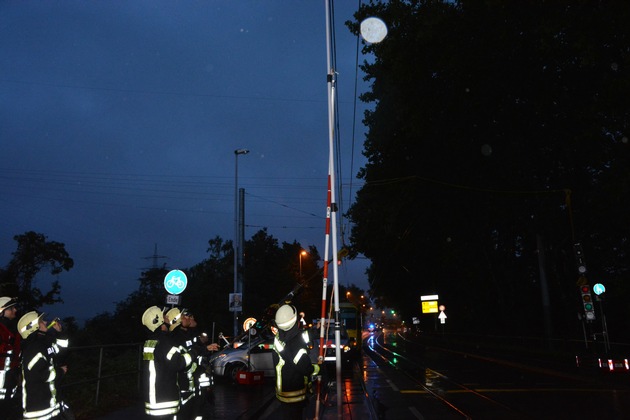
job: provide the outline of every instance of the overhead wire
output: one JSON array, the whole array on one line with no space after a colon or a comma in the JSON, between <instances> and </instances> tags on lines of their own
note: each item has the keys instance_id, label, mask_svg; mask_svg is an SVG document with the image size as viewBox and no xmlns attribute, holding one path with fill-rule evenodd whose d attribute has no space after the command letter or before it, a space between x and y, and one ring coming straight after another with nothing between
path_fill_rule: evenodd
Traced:
<instances>
[{"instance_id":1,"label":"overhead wire","mask_svg":"<svg viewBox=\"0 0 630 420\"><path fill-rule=\"evenodd\" d=\"M171 210L199 213L222 213L224 210L215 210L207 205L185 205L178 209L152 205L149 200L154 199L166 203L188 201L223 202L231 199L231 178L225 176L225 182L214 182L217 177L178 175L163 175L100 173L61 171L12 169L0 168L0 186L3 198L18 197L92 205L102 205L148 209ZM310 193L301 197L293 193L276 197L265 194L265 197L248 192L247 195L260 202L266 202L310 217L322 220L324 217L302 209L295 205L318 201ZM302 191L306 189L319 189L316 178L307 180L313 181L310 186L301 181L307 178L299 178L299 184L289 185L290 179L267 177L268 183L260 183L252 184L251 188L260 190L270 188ZM120 199L108 200L107 197L118 197L140 199L143 203L125 201ZM281 184L274 184L277 179Z\"/></svg>"},{"instance_id":2,"label":"overhead wire","mask_svg":"<svg viewBox=\"0 0 630 420\"><path fill-rule=\"evenodd\" d=\"M355 59L354 89L353 96L353 107L351 135L351 148L350 165L349 176L348 199L348 208L352 207L353 199L354 163L356 133L357 106L358 94L359 61L360 41L360 34L357 34L356 38ZM362 0L358 0L357 12L362 7ZM348 219L348 232L352 228L350 219Z\"/></svg>"},{"instance_id":3,"label":"overhead wire","mask_svg":"<svg viewBox=\"0 0 630 420\"><path fill-rule=\"evenodd\" d=\"M208 93L185 91L169 91L154 89L140 89L118 88L98 86L43 82L28 80L0 79L0 83L10 83L31 86L35 86L52 88L99 91L132 94L157 95L162 96L196 97L205 98L244 100L267 101L292 102L299 103L321 103L326 100L318 99L281 97L237 95L231 95Z\"/></svg>"},{"instance_id":4,"label":"overhead wire","mask_svg":"<svg viewBox=\"0 0 630 420\"><path fill-rule=\"evenodd\" d=\"M335 177L337 194L335 198L336 202L338 215L341 216L338 220L342 218L344 212L343 207L342 173L341 142L339 110L338 78L335 78L335 84L337 93L334 97L334 137L335 159L335 166L336 172ZM330 5L331 55L331 67L333 72L337 73L337 55L334 2L331 0ZM344 244L343 223L340 223L338 227L342 244Z\"/></svg>"},{"instance_id":5,"label":"overhead wire","mask_svg":"<svg viewBox=\"0 0 630 420\"><path fill-rule=\"evenodd\" d=\"M359 66L360 36L358 33L356 37L353 103L351 134L350 162L347 203L344 201L343 180L343 164L341 145L341 139L339 111L339 95L335 95L335 143L337 174L338 193L337 197L338 201L338 213L340 217L339 230L342 247L346 247L346 234L351 230L350 221L345 215L346 208L349 209L353 201L354 160L355 152L356 125L357 113L358 88ZM334 19L334 7L331 7L331 30L332 60L333 69L336 69L336 37ZM358 0L357 12L362 4L362 0Z\"/></svg>"},{"instance_id":6,"label":"overhead wire","mask_svg":"<svg viewBox=\"0 0 630 420\"><path fill-rule=\"evenodd\" d=\"M202 176L144 175L136 174L104 174L56 171L41 171L38 178L38 171L34 170L28 175L22 177L20 181L32 184L28 187L37 190L45 189L49 191L72 193L127 196L131 195L141 198L165 198L180 199L193 189L196 198L202 197L219 200L229 197L230 193L223 193L210 190L225 188L232 178L226 177L226 183L218 182L210 182ZM336 156L336 183L338 191L336 203L341 222L339 226L341 243L344 247L348 223L344 215L346 209L352 200L355 136L357 98L359 37L357 37L354 90L350 160L349 200L345 201L343 167L339 110L340 96L335 94L335 125L334 129ZM0 79L4 83L35 85L44 87L85 90L94 90L155 95L208 97L234 99L252 99L268 101L314 102L322 101L305 98L259 97L151 89L129 89L113 87L40 82L9 79ZM333 69L337 70L337 51L334 7L331 7L331 40ZM19 178L18 173L12 169L3 174L0 168L0 183L9 177L9 185ZM299 188L297 187L263 183L249 185L250 188ZM314 216L313 214L273 200L266 200L270 203ZM70 202L82 202L88 204L101 204L86 200L64 198ZM299 189L322 187L301 185ZM30 195L23 190L19 193L25 197ZM248 193L250 196L261 199L258 195ZM50 189L51 184L61 188ZM31 197L44 198L33 193ZM300 203L306 199L297 199Z\"/></svg>"},{"instance_id":7,"label":"overhead wire","mask_svg":"<svg viewBox=\"0 0 630 420\"><path fill-rule=\"evenodd\" d=\"M343 157L341 143L342 138L341 133L340 124L338 84L339 80L336 80L337 93L334 98L335 103L334 106L335 119L334 124L334 140L335 156L336 178L335 177L337 191L336 200L338 219L339 223L337 227L342 248L346 248L346 223L344 223L345 206L343 186ZM336 73L337 65L337 53L335 21L334 4L331 0L330 14L331 24L331 64L332 68Z\"/></svg>"}]
</instances>

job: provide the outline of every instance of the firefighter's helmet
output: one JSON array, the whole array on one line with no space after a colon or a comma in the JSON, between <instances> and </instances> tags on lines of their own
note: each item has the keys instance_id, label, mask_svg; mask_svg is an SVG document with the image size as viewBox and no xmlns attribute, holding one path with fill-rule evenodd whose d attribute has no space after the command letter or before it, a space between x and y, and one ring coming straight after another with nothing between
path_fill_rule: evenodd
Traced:
<instances>
[{"instance_id":1,"label":"firefighter's helmet","mask_svg":"<svg viewBox=\"0 0 630 420\"><path fill-rule=\"evenodd\" d=\"M14 298L3 296L4 297L0 297L0 315L2 314L4 310L10 308L8 307L14 306L17 302Z\"/></svg>"},{"instance_id":2,"label":"firefighter's helmet","mask_svg":"<svg viewBox=\"0 0 630 420\"><path fill-rule=\"evenodd\" d=\"M164 317L161 309L156 306L152 306L147 309L142 316L142 324L147 327L150 331L154 331L161 326L164 322Z\"/></svg>"},{"instance_id":3,"label":"firefighter's helmet","mask_svg":"<svg viewBox=\"0 0 630 420\"><path fill-rule=\"evenodd\" d=\"M295 324L297 320L297 311L294 306L285 304L280 307L277 311L275 317L275 322L277 326L280 330L287 331L291 329Z\"/></svg>"},{"instance_id":4,"label":"firefighter's helmet","mask_svg":"<svg viewBox=\"0 0 630 420\"><path fill-rule=\"evenodd\" d=\"M165 317L169 320L168 321L169 330L172 331L178 326L181 324L182 319L182 315L184 311L185 310L180 310L179 308L173 307L167 312L166 313Z\"/></svg>"},{"instance_id":5,"label":"firefighter's helmet","mask_svg":"<svg viewBox=\"0 0 630 420\"><path fill-rule=\"evenodd\" d=\"M18 330L22 338L25 339L32 333L39 329L39 322L45 313L39 314L35 311L31 311L22 316L18 322Z\"/></svg>"}]
</instances>

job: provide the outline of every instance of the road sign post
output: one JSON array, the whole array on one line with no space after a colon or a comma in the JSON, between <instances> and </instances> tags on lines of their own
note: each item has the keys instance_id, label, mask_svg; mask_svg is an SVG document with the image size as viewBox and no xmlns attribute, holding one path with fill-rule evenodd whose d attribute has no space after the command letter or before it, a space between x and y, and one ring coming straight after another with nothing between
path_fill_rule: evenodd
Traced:
<instances>
[{"instance_id":1,"label":"road sign post","mask_svg":"<svg viewBox=\"0 0 630 420\"><path fill-rule=\"evenodd\" d=\"M179 270L172 270L166 274L164 281L164 286L167 292L174 295L178 295L186 289L187 285L187 276L183 271Z\"/></svg>"},{"instance_id":2,"label":"road sign post","mask_svg":"<svg viewBox=\"0 0 630 420\"><path fill-rule=\"evenodd\" d=\"M421 297L422 313L438 313L438 295L423 295Z\"/></svg>"},{"instance_id":3,"label":"road sign post","mask_svg":"<svg viewBox=\"0 0 630 420\"><path fill-rule=\"evenodd\" d=\"M438 315L438 319L439 317L442 328L442 334L444 334L445 322L445 321L447 317L444 311L444 307L442 304L440 307L440 314Z\"/></svg>"},{"instance_id":4,"label":"road sign post","mask_svg":"<svg viewBox=\"0 0 630 420\"><path fill-rule=\"evenodd\" d=\"M605 286L601 283L597 283L593 285L592 291L595 293L595 300L598 301L598 305L600 309L600 316L602 324L602 335L604 339L604 343L606 352L607 354L610 350L610 342L608 334L607 324L605 315L603 307L603 295L606 290Z\"/></svg>"},{"instance_id":5,"label":"road sign post","mask_svg":"<svg viewBox=\"0 0 630 420\"><path fill-rule=\"evenodd\" d=\"M166 298L166 303L167 305L176 306L180 304L180 297L179 295L175 295L169 294Z\"/></svg>"}]
</instances>

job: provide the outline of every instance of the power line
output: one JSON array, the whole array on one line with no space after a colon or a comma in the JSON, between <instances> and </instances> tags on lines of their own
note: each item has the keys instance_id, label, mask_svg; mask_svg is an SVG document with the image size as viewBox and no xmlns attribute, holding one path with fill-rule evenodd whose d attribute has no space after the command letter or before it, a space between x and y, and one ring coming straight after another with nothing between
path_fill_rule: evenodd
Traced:
<instances>
[{"instance_id":1,"label":"power line","mask_svg":"<svg viewBox=\"0 0 630 420\"><path fill-rule=\"evenodd\" d=\"M158 269L158 259L168 259L168 257L166 256L158 255L157 250L157 243L155 243L154 246L154 252L152 256L144 257L142 258L145 259L150 259L153 261L152 266L153 267L147 268L144 269Z\"/></svg>"},{"instance_id":2,"label":"power line","mask_svg":"<svg viewBox=\"0 0 630 420\"><path fill-rule=\"evenodd\" d=\"M0 79L0 82L6 83L25 84L23 85L79 90L87 90L133 94L169 96L194 97L243 100L273 101L286 102L311 103L320 103L325 102L325 99L292 98L251 96L241 95L230 95L211 93L188 92L180 91L168 91L153 89L130 89L114 87L93 86L85 85L76 85L59 83L9 79Z\"/></svg>"}]
</instances>

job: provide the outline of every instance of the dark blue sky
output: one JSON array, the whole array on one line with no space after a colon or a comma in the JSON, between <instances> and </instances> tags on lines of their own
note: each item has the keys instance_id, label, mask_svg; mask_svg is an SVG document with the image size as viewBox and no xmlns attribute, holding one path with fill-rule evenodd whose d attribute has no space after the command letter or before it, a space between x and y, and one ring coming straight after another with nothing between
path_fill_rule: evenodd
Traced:
<instances>
[{"instance_id":1,"label":"dark blue sky","mask_svg":"<svg viewBox=\"0 0 630 420\"><path fill-rule=\"evenodd\" d=\"M239 158L239 186L246 189L246 239L264 226L278 240L313 245L323 254L328 160L325 1L119 1L93 2L64 0L55 2L7 1L0 3L0 160L0 265L6 265L16 247L12 236L33 230L64 244L76 264L72 270L59 276L64 304L49 309L54 315L75 316L81 321L108 309L136 289L141 270L150 266L155 243L169 268L185 268L204 260L209 238L233 239L235 148L247 148L252 152ZM363 103L355 102L356 40L343 24L356 10L359 2L338 0L334 8L343 191L338 191L344 211L360 184L354 176L363 163ZM339 272L341 283L367 287L364 273L366 260L348 262ZM37 285L45 289L50 277L39 276ZM366 88L359 82L359 94Z\"/></svg>"}]
</instances>

